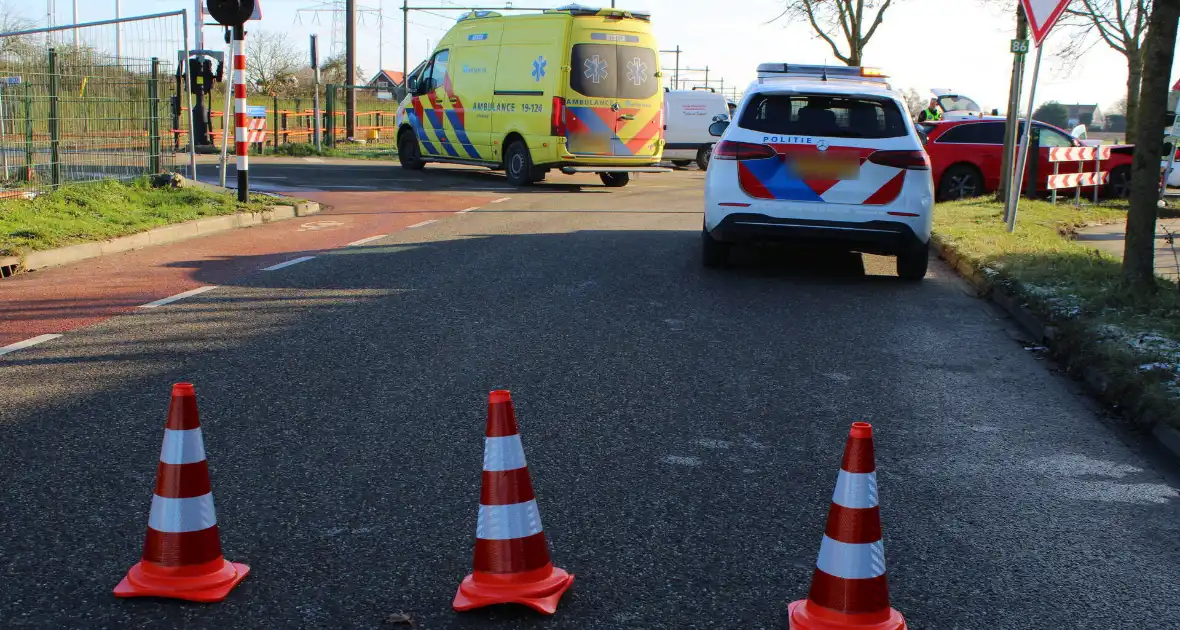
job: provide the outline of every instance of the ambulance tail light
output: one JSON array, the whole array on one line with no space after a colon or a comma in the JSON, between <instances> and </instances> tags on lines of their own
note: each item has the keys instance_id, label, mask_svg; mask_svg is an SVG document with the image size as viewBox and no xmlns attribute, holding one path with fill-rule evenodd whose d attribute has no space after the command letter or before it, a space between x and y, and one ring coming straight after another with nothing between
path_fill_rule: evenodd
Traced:
<instances>
[{"instance_id":1,"label":"ambulance tail light","mask_svg":"<svg viewBox=\"0 0 1180 630\"><path fill-rule=\"evenodd\" d=\"M773 147L767 145L732 141L722 141L716 145L713 152L712 159L723 160L753 160L773 158L778 155Z\"/></svg>"},{"instance_id":2,"label":"ambulance tail light","mask_svg":"<svg viewBox=\"0 0 1180 630\"><path fill-rule=\"evenodd\" d=\"M565 111L565 99L561 97L555 96L553 100L550 136L567 137L567 131Z\"/></svg>"}]
</instances>

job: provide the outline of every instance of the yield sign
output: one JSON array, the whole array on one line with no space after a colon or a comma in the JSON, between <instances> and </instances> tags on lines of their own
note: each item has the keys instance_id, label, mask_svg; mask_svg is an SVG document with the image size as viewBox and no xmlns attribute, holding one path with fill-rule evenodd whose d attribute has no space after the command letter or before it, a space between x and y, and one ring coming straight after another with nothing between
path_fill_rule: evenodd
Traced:
<instances>
[{"instance_id":1,"label":"yield sign","mask_svg":"<svg viewBox=\"0 0 1180 630\"><path fill-rule=\"evenodd\" d=\"M1049 31L1059 18L1069 4L1069 0L1020 0L1030 25L1035 43L1039 46Z\"/></svg>"}]
</instances>

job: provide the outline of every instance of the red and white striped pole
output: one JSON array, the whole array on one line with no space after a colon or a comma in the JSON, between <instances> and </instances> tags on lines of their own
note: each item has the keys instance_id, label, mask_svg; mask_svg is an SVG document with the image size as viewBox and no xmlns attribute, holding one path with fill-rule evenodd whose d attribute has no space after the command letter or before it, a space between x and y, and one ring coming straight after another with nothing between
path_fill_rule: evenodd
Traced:
<instances>
[{"instance_id":1,"label":"red and white striped pole","mask_svg":"<svg viewBox=\"0 0 1180 630\"><path fill-rule=\"evenodd\" d=\"M233 86L235 105L235 138L238 202L246 203L249 197L248 164L249 143L248 139L246 74L245 33L243 25L235 25L233 29Z\"/></svg>"}]
</instances>

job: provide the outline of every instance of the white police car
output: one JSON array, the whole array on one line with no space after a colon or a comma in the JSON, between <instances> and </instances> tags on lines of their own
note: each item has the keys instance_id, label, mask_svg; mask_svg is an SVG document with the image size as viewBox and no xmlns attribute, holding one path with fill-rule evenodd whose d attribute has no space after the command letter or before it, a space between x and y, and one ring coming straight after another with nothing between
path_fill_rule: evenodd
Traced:
<instances>
[{"instance_id":1,"label":"white police car","mask_svg":"<svg viewBox=\"0 0 1180 630\"><path fill-rule=\"evenodd\" d=\"M807 66L779 63L760 64L757 81L749 85L733 123L718 119L709 131L722 139L715 147L706 179L704 228L702 236L703 262L707 267L726 264L732 245L750 241L780 240L829 245L852 251L897 256L897 275L910 280L921 280L927 271L934 193L929 160L900 95L891 89L883 75L868 68Z\"/></svg>"}]
</instances>

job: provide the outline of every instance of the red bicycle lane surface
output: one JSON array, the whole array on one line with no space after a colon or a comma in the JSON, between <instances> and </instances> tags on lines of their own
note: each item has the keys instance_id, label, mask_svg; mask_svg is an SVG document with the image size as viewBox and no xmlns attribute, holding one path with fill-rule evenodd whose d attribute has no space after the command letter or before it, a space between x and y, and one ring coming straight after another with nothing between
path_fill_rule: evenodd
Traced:
<instances>
[{"instance_id":1,"label":"red bicycle lane surface","mask_svg":"<svg viewBox=\"0 0 1180 630\"><path fill-rule=\"evenodd\" d=\"M265 267L327 249L335 249L365 238L387 234L429 220L443 217L468 208L482 206L497 197L466 194L373 191L355 192L320 192L300 191L298 196L321 203L325 209L318 214L93 259L62 267L45 269L0 280L0 348L41 335L65 333L158 300L204 286L220 284L254 273Z\"/></svg>"}]
</instances>

